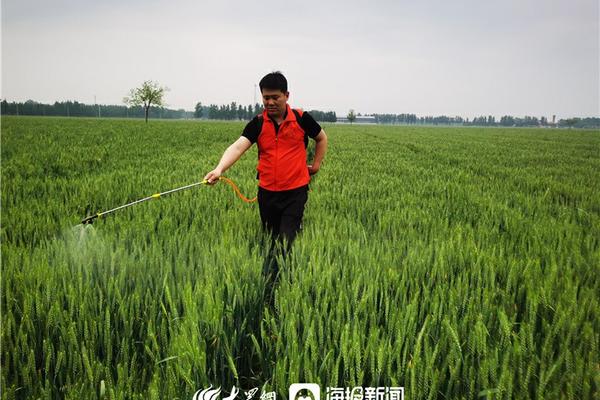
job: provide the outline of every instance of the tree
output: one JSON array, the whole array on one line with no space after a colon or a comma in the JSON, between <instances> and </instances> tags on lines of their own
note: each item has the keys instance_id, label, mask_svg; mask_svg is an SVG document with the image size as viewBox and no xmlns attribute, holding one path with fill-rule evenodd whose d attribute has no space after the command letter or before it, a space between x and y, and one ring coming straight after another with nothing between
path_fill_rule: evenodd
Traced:
<instances>
[{"instance_id":1,"label":"tree","mask_svg":"<svg viewBox=\"0 0 600 400\"><path fill-rule=\"evenodd\" d=\"M562 122L570 129L578 122L579 122L579 118L568 118L570 119L566 119L559 121Z\"/></svg>"},{"instance_id":2,"label":"tree","mask_svg":"<svg viewBox=\"0 0 600 400\"><path fill-rule=\"evenodd\" d=\"M123 99L124 103L133 106L144 106L146 124L148 119L148 113L151 105L160 106L160 107L164 106L163 97L164 93L169 90L167 87L161 87L158 83L151 81L145 81L140 88L131 89L129 96Z\"/></svg>"},{"instance_id":3,"label":"tree","mask_svg":"<svg viewBox=\"0 0 600 400\"><path fill-rule=\"evenodd\" d=\"M218 117L218 106L214 104L211 104L209 107L208 114L208 118L211 119L217 119Z\"/></svg>"},{"instance_id":4,"label":"tree","mask_svg":"<svg viewBox=\"0 0 600 400\"><path fill-rule=\"evenodd\" d=\"M202 111L203 111L201 102L198 102L195 107L194 118L201 118L202 116Z\"/></svg>"},{"instance_id":5,"label":"tree","mask_svg":"<svg viewBox=\"0 0 600 400\"><path fill-rule=\"evenodd\" d=\"M515 125L515 121L514 117L510 116L502 116L500 120L500 125L505 126L513 126Z\"/></svg>"},{"instance_id":6,"label":"tree","mask_svg":"<svg viewBox=\"0 0 600 400\"><path fill-rule=\"evenodd\" d=\"M353 109L351 109L348 114L347 117L351 124L356 120L356 115Z\"/></svg>"}]
</instances>

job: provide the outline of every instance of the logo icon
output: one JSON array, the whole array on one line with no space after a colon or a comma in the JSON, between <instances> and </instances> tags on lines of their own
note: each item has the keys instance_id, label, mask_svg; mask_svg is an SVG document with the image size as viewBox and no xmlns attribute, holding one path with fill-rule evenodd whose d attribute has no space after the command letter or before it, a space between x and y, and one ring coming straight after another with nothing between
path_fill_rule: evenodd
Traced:
<instances>
[{"instance_id":1,"label":"logo icon","mask_svg":"<svg viewBox=\"0 0 600 400\"><path fill-rule=\"evenodd\" d=\"M192 399L193 400L216 400L219 395L221 391L220 387L216 389L212 389L212 384L209 388L202 390L198 390L194 395Z\"/></svg>"},{"instance_id":2,"label":"logo icon","mask_svg":"<svg viewBox=\"0 0 600 400\"><path fill-rule=\"evenodd\" d=\"M320 400L320 388L318 384L310 383L295 383L289 386L289 400Z\"/></svg>"}]
</instances>

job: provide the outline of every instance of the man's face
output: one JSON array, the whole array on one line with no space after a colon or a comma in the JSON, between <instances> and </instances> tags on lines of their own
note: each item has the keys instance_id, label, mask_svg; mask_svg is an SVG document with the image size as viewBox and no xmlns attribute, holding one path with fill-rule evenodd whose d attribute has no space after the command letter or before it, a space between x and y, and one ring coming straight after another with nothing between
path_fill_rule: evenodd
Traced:
<instances>
[{"instance_id":1,"label":"man's face","mask_svg":"<svg viewBox=\"0 0 600 400\"><path fill-rule=\"evenodd\" d=\"M279 90L263 89L262 92L263 105L266 110L269 117L282 117L285 113L286 109L286 105L289 97L289 92L283 92Z\"/></svg>"}]
</instances>

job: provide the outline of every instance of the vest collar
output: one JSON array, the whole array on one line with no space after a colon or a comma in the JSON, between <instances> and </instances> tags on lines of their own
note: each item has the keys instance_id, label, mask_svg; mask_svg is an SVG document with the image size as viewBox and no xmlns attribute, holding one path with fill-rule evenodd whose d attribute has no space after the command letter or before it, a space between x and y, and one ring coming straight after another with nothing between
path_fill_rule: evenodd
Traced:
<instances>
[{"instance_id":1,"label":"vest collar","mask_svg":"<svg viewBox=\"0 0 600 400\"><path fill-rule=\"evenodd\" d=\"M296 121L295 115L292 111L291 107L287 103L286 106L286 110L283 122L288 121ZM265 121L272 121L272 120L268 115L267 111L265 109L263 112L263 117Z\"/></svg>"}]
</instances>

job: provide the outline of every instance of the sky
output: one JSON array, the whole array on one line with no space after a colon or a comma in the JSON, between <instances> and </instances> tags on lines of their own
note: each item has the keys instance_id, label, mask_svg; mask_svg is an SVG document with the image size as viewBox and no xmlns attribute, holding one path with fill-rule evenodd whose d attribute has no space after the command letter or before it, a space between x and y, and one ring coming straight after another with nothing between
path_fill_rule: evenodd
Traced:
<instances>
[{"instance_id":1,"label":"sky","mask_svg":"<svg viewBox=\"0 0 600 400\"><path fill-rule=\"evenodd\" d=\"M581 117L600 116L599 4L597 0L551 0L361 1L349 0L288 2L131 0L127 1L58 0L54 1L2 0L1 98L11 101L34 100L44 102L75 100L86 103L120 104L130 89L149 79L169 88L164 100L170 108L192 110L197 102L205 104L252 103L261 96L255 88L263 75L279 69L288 78L291 106L347 114L350 109L363 113L413 113L419 116L440 115L471 117L485 115Z\"/></svg>"}]
</instances>

